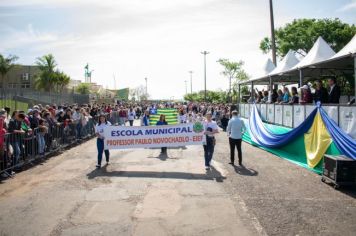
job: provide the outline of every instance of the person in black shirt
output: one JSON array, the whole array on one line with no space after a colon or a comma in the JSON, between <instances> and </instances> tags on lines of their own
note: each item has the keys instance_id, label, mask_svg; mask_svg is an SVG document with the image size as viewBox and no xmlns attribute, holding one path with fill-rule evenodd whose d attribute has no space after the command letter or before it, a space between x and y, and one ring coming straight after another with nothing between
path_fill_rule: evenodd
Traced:
<instances>
[{"instance_id":1,"label":"person in black shirt","mask_svg":"<svg viewBox=\"0 0 356 236\"><path fill-rule=\"evenodd\" d=\"M315 103L320 102L323 104L328 102L328 94L327 90L323 85L321 80L317 80L315 84L316 85L315 90L314 99Z\"/></svg>"},{"instance_id":2,"label":"person in black shirt","mask_svg":"<svg viewBox=\"0 0 356 236\"><path fill-rule=\"evenodd\" d=\"M21 138L21 134L22 136L25 132L22 128L22 123L26 116L22 113L18 113L20 114L15 114L15 116L10 120L9 125L8 131L10 134L9 138L9 142L12 147L14 151L13 156L14 154L12 166L14 167L18 164L21 152L20 146Z\"/></svg>"},{"instance_id":3,"label":"person in black shirt","mask_svg":"<svg viewBox=\"0 0 356 236\"><path fill-rule=\"evenodd\" d=\"M330 77L328 80L329 89L328 94L328 103L332 103L337 104L339 103L340 95L341 95L340 88L336 83L336 78L334 77Z\"/></svg>"}]
</instances>

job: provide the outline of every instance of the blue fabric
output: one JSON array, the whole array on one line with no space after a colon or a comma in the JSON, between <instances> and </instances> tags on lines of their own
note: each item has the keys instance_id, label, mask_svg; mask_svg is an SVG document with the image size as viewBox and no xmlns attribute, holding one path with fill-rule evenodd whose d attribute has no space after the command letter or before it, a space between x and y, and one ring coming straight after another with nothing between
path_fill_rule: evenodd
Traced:
<instances>
[{"instance_id":1,"label":"blue fabric","mask_svg":"<svg viewBox=\"0 0 356 236\"><path fill-rule=\"evenodd\" d=\"M356 160L356 141L353 139L348 135L331 119L329 117L325 111L321 108L319 108L320 114L324 123L327 128L328 131L337 147L344 155L353 159Z\"/></svg>"},{"instance_id":2,"label":"blue fabric","mask_svg":"<svg viewBox=\"0 0 356 236\"><path fill-rule=\"evenodd\" d=\"M295 128L286 133L282 134L275 134L266 128L261 118L257 108L255 104L254 105L250 115L249 124L253 140L253 141L262 146L270 148L274 148L286 145L286 144L291 142L292 140L305 133L309 130L314 120L314 118L318 110L319 109L315 108L305 121Z\"/></svg>"}]
</instances>

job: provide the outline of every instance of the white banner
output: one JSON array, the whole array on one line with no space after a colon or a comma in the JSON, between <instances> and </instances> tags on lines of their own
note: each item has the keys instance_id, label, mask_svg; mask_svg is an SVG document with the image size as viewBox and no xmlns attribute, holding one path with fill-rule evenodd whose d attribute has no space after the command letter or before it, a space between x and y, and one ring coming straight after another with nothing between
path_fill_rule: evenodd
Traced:
<instances>
[{"instance_id":1,"label":"white banner","mask_svg":"<svg viewBox=\"0 0 356 236\"><path fill-rule=\"evenodd\" d=\"M245 104L245 113L244 113L246 118L249 118L250 116L250 104Z\"/></svg>"},{"instance_id":2,"label":"white banner","mask_svg":"<svg viewBox=\"0 0 356 236\"><path fill-rule=\"evenodd\" d=\"M283 122L283 106L281 105L275 105L275 116L274 114L275 122L276 124L283 125L282 120Z\"/></svg>"},{"instance_id":3,"label":"white banner","mask_svg":"<svg viewBox=\"0 0 356 236\"><path fill-rule=\"evenodd\" d=\"M350 107L352 106L348 107L339 107L340 111L340 121L339 119L340 128L344 131L354 139L356 139L356 107Z\"/></svg>"},{"instance_id":4,"label":"white banner","mask_svg":"<svg viewBox=\"0 0 356 236\"><path fill-rule=\"evenodd\" d=\"M294 121L293 126L294 128L299 126L305 119L305 109L304 105L294 105Z\"/></svg>"},{"instance_id":5,"label":"white banner","mask_svg":"<svg viewBox=\"0 0 356 236\"><path fill-rule=\"evenodd\" d=\"M315 105L305 105L305 118L309 117L309 116L313 111L316 107Z\"/></svg>"},{"instance_id":6,"label":"white banner","mask_svg":"<svg viewBox=\"0 0 356 236\"><path fill-rule=\"evenodd\" d=\"M283 108L283 125L288 127L292 127L293 125L293 106L291 105L284 105Z\"/></svg>"},{"instance_id":7,"label":"white banner","mask_svg":"<svg viewBox=\"0 0 356 236\"><path fill-rule=\"evenodd\" d=\"M261 108L260 112L263 120L267 120L267 104L261 104Z\"/></svg>"},{"instance_id":8,"label":"white banner","mask_svg":"<svg viewBox=\"0 0 356 236\"><path fill-rule=\"evenodd\" d=\"M273 123L275 122L274 115L274 104L267 104L267 120L268 122Z\"/></svg>"},{"instance_id":9,"label":"white banner","mask_svg":"<svg viewBox=\"0 0 356 236\"><path fill-rule=\"evenodd\" d=\"M240 102L239 107L239 111L240 117L245 117L244 114L244 104L241 104Z\"/></svg>"},{"instance_id":10,"label":"white banner","mask_svg":"<svg viewBox=\"0 0 356 236\"><path fill-rule=\"evenodd\" d=\"M322 106L322 107L327 113L329 117L333 120L334 120L335 123L338 124L338 107L336 106Z\"/></svg>"},{"instance_id":11,"label":"white banner","mask_svg":"<svg viewBox=\"0 0 356 236\"><path fill-rule=\"evenodd\" d=\"M175 125L151 126L110 126L104 129L104 143L105 149L119 149L140 148L163 147L176 147L190 145L201 145L205 142L204 127L201 122L192 123Z\"/></svg>"}]
</instances>

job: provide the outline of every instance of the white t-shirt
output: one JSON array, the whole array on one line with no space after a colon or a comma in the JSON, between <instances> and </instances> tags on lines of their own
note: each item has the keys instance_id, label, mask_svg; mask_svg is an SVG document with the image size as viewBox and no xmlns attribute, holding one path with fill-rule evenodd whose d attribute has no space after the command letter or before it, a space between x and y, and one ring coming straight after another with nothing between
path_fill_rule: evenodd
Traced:
<instances>
[{"instance_id":1,"label":"white t-shirt","mask_svg":"<svg viewBox=\"0 0 356 236\"><path fill-rule=\"evenodd\" d=\"M128 120L134 120L136 115L135 111L129 111L128 114Z\"/></svg>"},{"instance_id":2,"label":"white t-shirt","mask_svg":"<svg viewBox=\"0 0 356 236\"><path fill-rule=\"evenodd\" d=\"M103 139L104 137L104 129L109 126L111 126L111 124L108 120L107 123L108 124L103 123L99 125L97 124L95 127L95 132L99 134L100 136L99 138Z\"/></svg>"},{"instance_id":3,"label":"white t-shirt","mask_svg":"<svg viewBox=\"0 0 356 236\"><path fill-rule=\"evenodd\" d=\"M211 128L213 130L218 130L218 126L216 122L214 121L210 121L212 122L205 121L204 124L205 131L207 131L208 128ZM210 137L214 137L214 134L210 134L212 135L207 135Z\"/></svg>"},{"instance_id":4,"label":"white t-shirt","mask_svg":"<svg viewBox=\"0 0 356 236\"><path fill-rule=\"evenodd\" d=\"M179 123L186 123L187 119L187 118L186 114L182 114L184 115L179 115Z\"/></svg>"}]
</instances>

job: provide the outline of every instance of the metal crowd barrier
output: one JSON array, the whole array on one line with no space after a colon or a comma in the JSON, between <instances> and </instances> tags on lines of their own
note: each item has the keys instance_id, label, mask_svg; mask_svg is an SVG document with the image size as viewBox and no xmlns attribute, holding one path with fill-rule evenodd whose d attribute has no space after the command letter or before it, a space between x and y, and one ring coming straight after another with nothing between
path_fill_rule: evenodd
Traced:
<instances>
[{"instance_id":1,"label":"metal crowd barrier","mask_svg":"<svg viewBox=\"0 0 356 236\"><path fill-rule=\"evenodd\" d=\"M310 114L314 110L316 105L312 104L308 104L304 105L296 104L291 105L289 104L256 104L261 116L266 122L291 128L294 128L300 125ZM321 105L330 118L344 131L356 140L356 106L340 105L330 104ZM240 116L244 118L249 118L250 114L253 104L239 104Z\"/></svg>"},{"instance_id":2,"label":"metal crowd barrier","mask_svg":"<svg viewBox=\"0 0 356 236\"><path fill-rule=\"evenodd\" d=\"M65 125L62 123L56 124L51 126L46 129L37 128L23 133L7 133L0 138L0 174L2 175L11 176L12 171L20 170L23 166L55 153L62 149L70 147L81 142L89 139L95 136L95 125L98 121L98 116L90 119L84 125L72 124ZM108 113L106 117L109 117Z\"/></svg>"}]
</instances>

